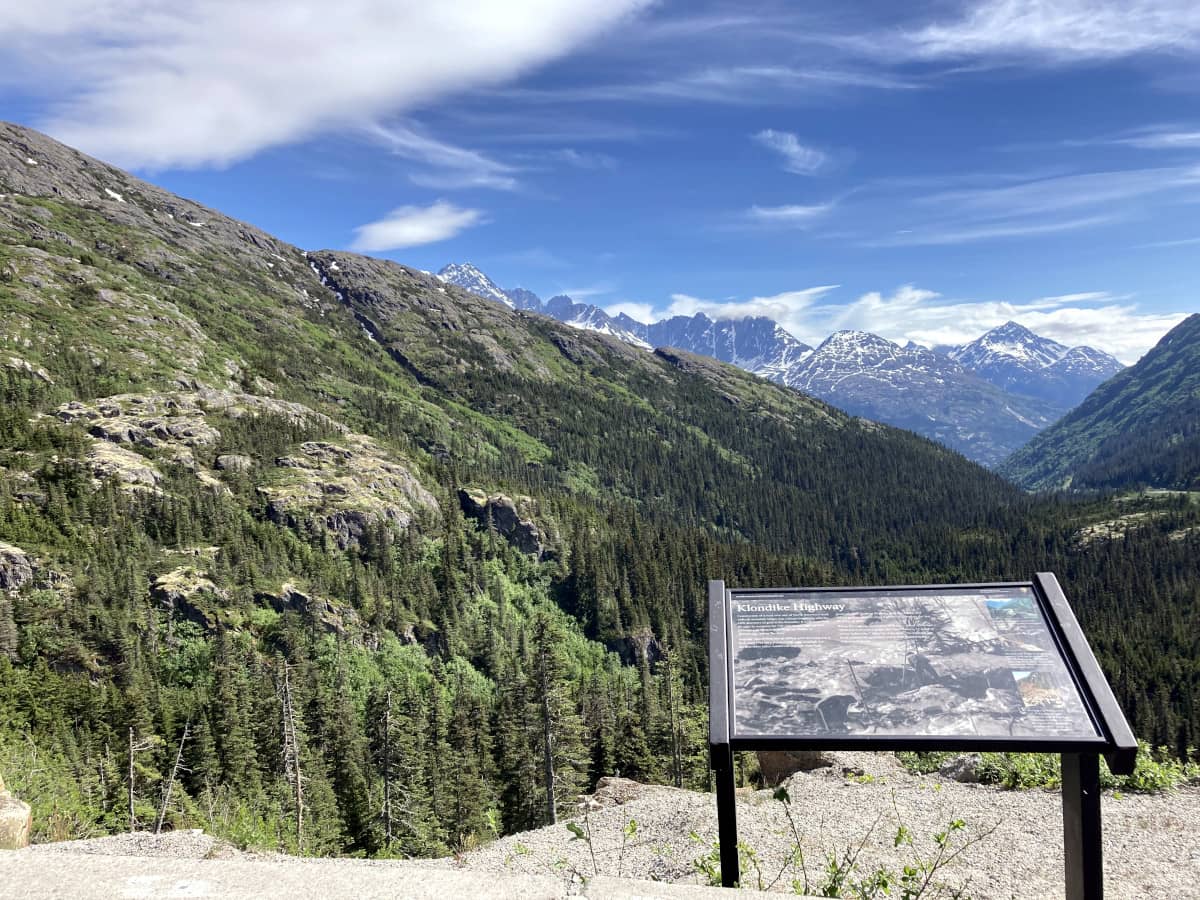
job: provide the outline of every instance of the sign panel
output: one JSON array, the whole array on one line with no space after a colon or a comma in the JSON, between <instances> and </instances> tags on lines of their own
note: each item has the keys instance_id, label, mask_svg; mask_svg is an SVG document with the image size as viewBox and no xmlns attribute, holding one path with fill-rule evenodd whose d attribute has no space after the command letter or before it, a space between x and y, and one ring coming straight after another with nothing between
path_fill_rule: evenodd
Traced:
<instances>
[{"instance_id":1,"label":"sign panel","mask_svg":"<svg viewBox=\"0 0 1200 900\"><path fill-rule=\"evenodd\" d=\"M730 713L732 737L928 737L1001 739L1044 738L1089 741L1102 739L1031 585L731 592L729 606Z\"/></svg>"}]
</instances>

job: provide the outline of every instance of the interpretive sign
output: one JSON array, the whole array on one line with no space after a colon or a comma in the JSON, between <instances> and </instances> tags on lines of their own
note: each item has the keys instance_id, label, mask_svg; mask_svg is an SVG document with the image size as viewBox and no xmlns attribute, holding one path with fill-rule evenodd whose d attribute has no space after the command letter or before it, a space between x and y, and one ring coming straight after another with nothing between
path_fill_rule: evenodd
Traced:
<instances>
[{"instance_id":1,"label":"interpretive sign","mask_svg":"<svg viewBox=\"0 0 1200 900\"><path fill-rule=\"evenodd\" d=\"M996 737L1049 737L1102 740L1030 584L971 588L902 588L825 591L732 592L730 604L731 702L732 735L852 735Z\"/></svg>"},{"instance_id":2,"label":"interpretive sign","mask_svg":"<svg viewBox=\"0 0 1200 900\"><path fill-rule=\"evenodd\" d=\"M738 880L733 751L750 749L1003 750L1062 753L1066 895L1071 900L1098 898L1104 893L1100 835L1099 755L1104 754L1114 774L1128 774L1133 768L1137 744L1054 575L1040 572L1031 582L961 585L726 590L723 582L709 582L710 746L716 778L723 884L733 886Z\"/></svg>"}]
</instances>

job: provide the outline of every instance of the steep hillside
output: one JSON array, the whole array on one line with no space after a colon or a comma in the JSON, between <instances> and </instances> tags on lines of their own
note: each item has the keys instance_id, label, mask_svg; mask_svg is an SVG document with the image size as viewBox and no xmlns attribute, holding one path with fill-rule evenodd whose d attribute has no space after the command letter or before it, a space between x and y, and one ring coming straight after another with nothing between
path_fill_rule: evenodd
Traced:
<instances>
[{"instance_id":1,"label":"steep hillside","mask_svg":"<svg viewBox=\"0 0 1200 900\"><path fill-rule=\"evenodd\" d=\"M1097 389L1079 408L1016 452L1003 464L1002 473L1030 489L1092 489L1142 487L1193 489L1200 487L1200 315L1192 315L1173 329L1134 366L1120 373Z\"/></svg>"}]
</instances>

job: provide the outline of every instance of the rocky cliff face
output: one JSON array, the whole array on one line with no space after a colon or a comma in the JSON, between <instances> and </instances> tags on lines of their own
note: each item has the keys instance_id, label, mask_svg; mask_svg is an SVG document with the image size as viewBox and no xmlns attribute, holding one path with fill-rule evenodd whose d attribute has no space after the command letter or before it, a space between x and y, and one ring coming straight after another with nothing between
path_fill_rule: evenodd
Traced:
<instances>
[{"instance_id":1,"label":"rocky cliff face","mask_svg":"<svg viewBox=\"0 0 1200 900\"><path fill-rule=\"evenodd\" d=\"M523 553L533 556L540 561L556 555L544 543L543 533L534 520L536 503L531 497L511 498L501 493L489 494L483 491L472 489L459 490L459 498L464 513L484 526L492 528L502 537Z\"/></svg>"}]
</instances>

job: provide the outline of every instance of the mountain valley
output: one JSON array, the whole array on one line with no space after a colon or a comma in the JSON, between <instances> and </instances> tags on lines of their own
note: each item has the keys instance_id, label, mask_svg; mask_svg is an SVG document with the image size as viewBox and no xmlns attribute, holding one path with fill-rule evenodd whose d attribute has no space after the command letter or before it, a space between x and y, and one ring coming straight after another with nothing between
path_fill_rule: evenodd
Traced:
<instances>
[{"instance_id":1,"label":"mountain valley","mask_svg":"<svg viewBox=\"0 0 1200 900\"><path fill-rule=\"evenodd\" d=\"M1069 348L1009 321L968 344L927 349L911 343L903 346L866 332L844 331L831 335L815 349L794 338L782 326L765 316L714 320L703 313L673 317L645 325L623 314L613 317L598 307L558 295L543 304L533 292L520 288L506 292L472 264L452 263L438 273L439 279L510 307L543 313L575 328L601 333L646 349L673 347L712 357L819 398L850 413L923 434L988 466L996 465L1083 400L1091 390L1124 368L1114 357L1086 346Z\"/></svg>"},{"instance_id":2,"label":"mountain valley","mask_svg":"<svg viewBox=\"0 0 1200 900\"><path fill-rule=\"evenodd\" d=\"M340 250L301 249L17 125L0 124L0 764L10 787L34 805L34 839L46 841L152 827L201 828L239 844L310 855L439 856L541 825L609 774L702 790L708 784L705 580L723 577L732 585L923 583L1028 579L1034 571L1057 571L1138 736L1179 756L1199 741L1200 505L1109 478L1121 494L1032 495L934 440L863 417L894 373L922 372L928 392L960 384L923 414L961 403L1007 403L1037 429L1040 419L959 360L846 332L810 350L767 319L736 323L691 316L642 335L633 319L581 322L571 300L551 301L575 326L541 313L531 294L483 295L412 267ZM860 380L861 411L844 411L786 383L806 371L806 388ZM1135 366L1080 406L1081 414L1112 392L1150 390ZM1189 409L1187 396L1156 388L1158 418ZM1044 367L1072 371L1087 354L1064 352ZM1016 433L985 445L997 461ZM944 442L968 441L946 417ZM1197 347L1189 326L1168 345ZM1120 533L1093 527L1130 515ZM997 380L1019 376L990 364Z\"/></svg>"}]
</instances>

